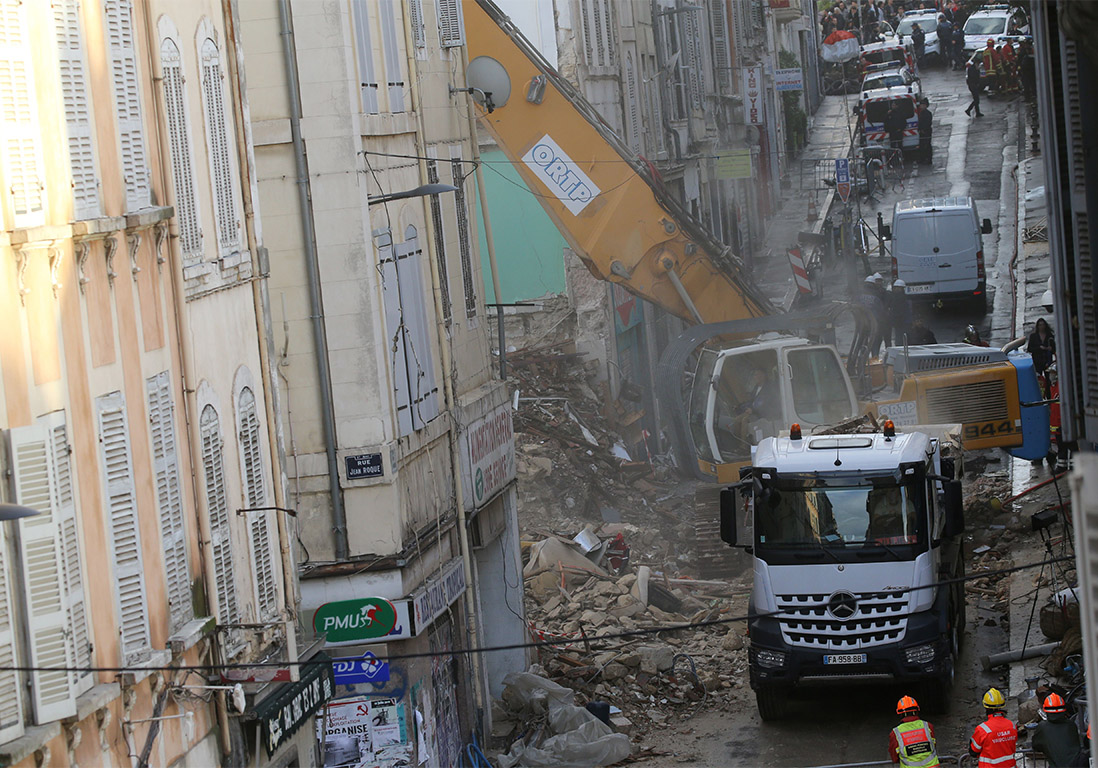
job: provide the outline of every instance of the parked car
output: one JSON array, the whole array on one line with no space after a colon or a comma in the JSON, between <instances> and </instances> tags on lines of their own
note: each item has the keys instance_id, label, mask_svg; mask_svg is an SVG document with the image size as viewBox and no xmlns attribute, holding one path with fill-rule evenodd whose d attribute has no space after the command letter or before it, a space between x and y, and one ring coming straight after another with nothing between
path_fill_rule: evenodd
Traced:
<instances>
[{"instance_id":1,"label":"parked car","mask_svg":"<svg viewBox=\"0 0 1098 768\"><path fill-rule=\"evenodd\" d=\"M902 65L907 66L912 72L916 71L916 64L912 47L910 42L904 44L897 42L893 43L879 42L862 46L859 62L861 72L865 73L874 67Z\"/></svg>"},{"instance_id":2,"label":"parked car","mask_svg":"<svg viewBox=\"0 0 1098 768\"><path fill-rule=\"evenodd\" d=\"M865 100L867 92L898 87L906 88L918 99L922 97L921 82L906 65L897 65L893 63L889 65L883 65L870 68L864 76L861 89L863 102Z\"/></svg>"},{"instance_id":3,"label":"parked car","mask_svg":"<svg viewBox=\"0 0 1098 768\"><path fill-rule=\"evenodd\" d=\"M965 54L971 54L986 47L986 43L990 38L998 46L1008 39L1016 42L1027 37L1030 32L1029 21L1024 11L1020 8L1013 8L1008 5L984 6L972 14L965 23L963 29L965 37L964 48Z\"/></svg>"}]
</instances>

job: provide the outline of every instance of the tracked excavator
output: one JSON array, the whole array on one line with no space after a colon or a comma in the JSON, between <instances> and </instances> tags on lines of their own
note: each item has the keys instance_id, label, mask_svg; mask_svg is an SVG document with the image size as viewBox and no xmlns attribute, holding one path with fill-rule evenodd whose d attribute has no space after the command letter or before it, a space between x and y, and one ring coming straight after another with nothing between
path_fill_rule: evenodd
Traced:
<instances>
[{"instance_id":1,"label":"tracked excavator","mask_svg":"<svg viewBox=\"0 0 1098 768\"><path fill-rule=\"evenodd\" d=\"M657 370L657 395L670 416L673 445L681 467L703 480L725 484L738 481L740 467L750 464L752 447L796 421L808 433L816 426L831 425L880 406L861 404L851 379L867 383L865 364L871 320L860 307L844 304L824 305L809 313L779 312L745 273L742 261L667 191L649 163L632 152L570 82L561 77L491 0L468 0L463 5L468 56L467 86L476 104L481 125L492 135L572 248L595 277L616 284L694 325L665 349ZM898 423L963 423L977 447L1021 445L1021 414L1012 366L1003 356L978 360L958 353L909 355L891 408L880 411ZM835 325L845 312L853 315L854 331L845 359L835 347ZM981 390L979 403L966 396L973 382L1001 381ZM944 381L951 387L946 396L935 397L933 390Z\"/></svg>"}]
</instances>

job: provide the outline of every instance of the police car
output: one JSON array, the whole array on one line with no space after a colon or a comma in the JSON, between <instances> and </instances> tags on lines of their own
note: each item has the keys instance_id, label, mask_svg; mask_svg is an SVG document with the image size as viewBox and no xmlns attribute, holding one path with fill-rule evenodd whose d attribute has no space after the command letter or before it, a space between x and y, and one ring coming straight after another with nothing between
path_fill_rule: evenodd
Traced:
<instances>
[{"instance_id":1,"label":"police car","mask_svg":"<svg viewBox=\"0 0 1098 768\"><path fill-rule=\"evenodd\" d=\"M939 10L919 10L906 12L897 25L895 31L902 41L910 41L915 24L919 25L920 29L925 33L924 56L939 56L941 52L937 32Z\"/></svg>"},{"instance_id":2,"label":"police car","mask_svg":"<svg viewBox=\"0 0 1098 768\"><path fill-rule=\"evenodd\" d=\"M885 65L869 68L864 77L861 89L863 103L869 93L883 88L888 89L898 87L907 88L908 92L915 96L917 101L921 98L922 94L920 79L905 65L900 65L893 62L891 66Z\"/></svg>"},{"instance_id":3,"label":"police car","mask_svg":"<svg viewBox=\"0 0 1098 768\"><path fill-rule=\"evenodd\" d=\"M1008 39L1016 42L1030 35L1029 19L1021 8L1013 8L1008 5L986 6L973 13L964 24L964 53L968 55L985 48L988 40L992 39L997 47Z\"/></svg>"}]
</instances>

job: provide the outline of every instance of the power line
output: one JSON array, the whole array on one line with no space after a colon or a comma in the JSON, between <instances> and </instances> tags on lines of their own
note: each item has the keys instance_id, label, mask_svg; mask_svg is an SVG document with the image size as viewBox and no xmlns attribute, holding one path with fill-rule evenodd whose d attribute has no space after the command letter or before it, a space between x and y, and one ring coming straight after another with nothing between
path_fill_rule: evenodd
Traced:
<instances>
[{"instance_id":1,"label":"power line","mask_svg":"<svg viewBox=\"0 0 1098 768\"><path fill-rule=\"evenodd\" d=\"M97 672L122 673L171 671L210 672L225 670L253 670L308 665L318 663L313 659L273 662L247 662L227 664L107 667L41 666L0 666L0 672L65 672L88 673ZM587 638L586 643L592 650L604 650L607 642L739 623L761 618L773 618L788 614L786 609L656 627L647 627ZM988 571L982 571L919 586L855 593L856 597L874 597L882 595L899 595L973 580L1005 575L1034 568L1043 568L1049 565L1075 559L1070 556L1060 556L1022 565ZM523 649L560 646L566 641L555 639L475 648L387 655L376 657L385 662L449 656L464 656ZM797 611L826 608L828 603L806 603L795 606ZM915 613L890 614L890 618L905 618Z\"/></svg>"}]
</instances>

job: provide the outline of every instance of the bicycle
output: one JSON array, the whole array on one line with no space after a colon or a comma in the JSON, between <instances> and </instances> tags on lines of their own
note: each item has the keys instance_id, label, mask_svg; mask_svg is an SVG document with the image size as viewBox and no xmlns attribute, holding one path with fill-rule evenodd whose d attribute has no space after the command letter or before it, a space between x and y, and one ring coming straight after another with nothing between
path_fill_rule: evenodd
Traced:
<instances>
[{"instance_id":1,"label":"bicycle","mask_svg":"<svg viewBox=\"0 0 1098 768\"><path fill-rule=\"evenodd\" d=\"M905 187L906 169L903 150L898 148L883 149L882 186L889 184L893 193L902 193Z\"/></svg>"}]
</instances>

